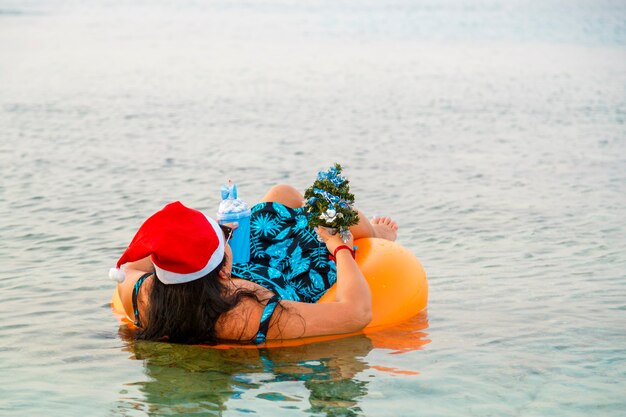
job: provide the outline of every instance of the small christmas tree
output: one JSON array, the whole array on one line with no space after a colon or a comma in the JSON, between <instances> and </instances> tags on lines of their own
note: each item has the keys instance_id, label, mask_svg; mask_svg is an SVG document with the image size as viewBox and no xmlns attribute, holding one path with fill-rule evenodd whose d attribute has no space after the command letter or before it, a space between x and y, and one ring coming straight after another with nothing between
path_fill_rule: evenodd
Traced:
<instances>
[{"instance_id":1,"label":"small christmas tree","mask_svg":"<svg viewBox=\"0 0 626 417\"><path fill-rule=\"evenodd\" d=\"M337 163L327 171L318 173L317 178L313 185L306 190L304 196L306 200L307 211L311 214L309 220L309 226L314 227L325 227L330 229L333 234L339 232L344 242L348 240L349 234L349 226L357 224L359 220L358 213L353 207L354 201L354 195L349 192L349 181L341 175L342 167Z\"/></svg>"}]
</instances>

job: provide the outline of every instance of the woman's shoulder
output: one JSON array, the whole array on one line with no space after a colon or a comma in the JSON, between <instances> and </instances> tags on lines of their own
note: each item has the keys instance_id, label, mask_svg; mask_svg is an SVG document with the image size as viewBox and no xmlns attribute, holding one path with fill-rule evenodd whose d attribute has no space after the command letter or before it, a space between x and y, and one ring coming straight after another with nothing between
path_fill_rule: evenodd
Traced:
<instances>
[{"instance_id":1,"label":"woman's shoulder","mask_svg":"<svg viewBox=\"0 0 626 417\"><path fill-rule=\"evenodd\" d=\"M141 285L140 292L138 296L140 313L145 311L147 304L147 297L143 297L143 295L148 293L152 284L150 277L154 276L153 273L135 269L126 269L125 272L126 277L122 283L118 284L118 292L126 313L128 317L134 320L134 311L132 298L134 289L136 285L142 277L146 277Z\"/></svg>"}]
</instances>

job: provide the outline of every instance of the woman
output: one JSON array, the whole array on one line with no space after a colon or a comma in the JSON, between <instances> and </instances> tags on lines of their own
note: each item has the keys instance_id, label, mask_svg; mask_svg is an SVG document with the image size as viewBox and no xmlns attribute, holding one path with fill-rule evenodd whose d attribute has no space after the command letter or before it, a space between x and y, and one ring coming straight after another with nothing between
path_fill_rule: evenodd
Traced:
<instances>
[{"instance_id":1,"label":"woman","mask_svg":"<svg viewBox=\"0 0 626 417\"><path fill-rule=\"evenodd\" d=\"M232 230L177 202L170 204L146 220L116 265L123 270L118 290L128 316L133 317L138 328L137 339L164 340L179 343L200 343L213 344L226 341L263 343L268 339L286 339L355 332L366 326L371 321L371 298L368 286L354 259L353 238L372 237L396 240L397 224L389 218L376 218L370 222L362 220L350 229L352 237L346 242L322 229L313 232L301 219L306 215L302 196L294 187L280 185L272 188L252 212L252 255L250 264L233 264L228 239ZM316 300L337 281L336 302L315 304ZM320 237L324 245L312 237Z\"/></svg>"}]
</instances>

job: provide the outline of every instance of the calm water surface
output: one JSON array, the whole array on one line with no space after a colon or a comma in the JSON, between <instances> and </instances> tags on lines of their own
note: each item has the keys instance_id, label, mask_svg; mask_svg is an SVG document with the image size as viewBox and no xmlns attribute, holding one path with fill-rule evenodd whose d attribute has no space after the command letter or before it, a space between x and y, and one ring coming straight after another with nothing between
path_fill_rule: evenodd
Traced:
<instances>
[{"instance_id":1,"label":"calm water surface","mask_svg":"<svg viewBox=\"0 0 626 417\"><path fill-rule=\"evenodd\" d=\"M328 415L401 416L623 416L626 409L626 84L626 6L621 1L364 1L260 2L138 1L0 0L0 416ZM241 195L253 203L272 184L286 181L304 190L317 173L335 161L342 162L360 206L368 213L392 215L401 224L400 241L421 259L431 282L428 313L383 333L300 347L272 350L220 350L127 341L108 307L113 285L105 276L143 219L173 199L212 213L217 208L219 185L228 177L238 180Z\"/></svg>"}]
</instances>

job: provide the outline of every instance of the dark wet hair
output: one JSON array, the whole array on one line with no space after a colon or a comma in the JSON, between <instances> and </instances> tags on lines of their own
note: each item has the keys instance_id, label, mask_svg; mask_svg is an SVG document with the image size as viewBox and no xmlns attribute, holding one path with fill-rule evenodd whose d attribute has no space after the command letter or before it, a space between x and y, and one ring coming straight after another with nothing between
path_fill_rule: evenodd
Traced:
<instances>
[{"instance_id":1,"label":"dark wet hair","mask_svg":"<svg viewBox=\"0 0 626 417\"><path fill-rule=\"evenodd\" d=\"M253 290L240 289L230 295L226 295L226 284L219 278L219 271L225 266L225 258L214 271L201 278L187 283L165 285L158 279L154 279L149 297L149 306L148 319L142 328L136 334L136 338L142 340L161 340L173 343L206 344L215 344L221 342L216 335L216 324L221 315L235 307L243 298L252 298L257 302L261 301Z\"/></svg>"}]
</instances>

